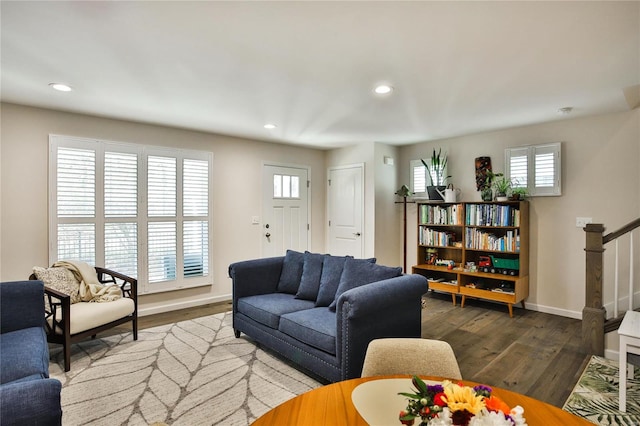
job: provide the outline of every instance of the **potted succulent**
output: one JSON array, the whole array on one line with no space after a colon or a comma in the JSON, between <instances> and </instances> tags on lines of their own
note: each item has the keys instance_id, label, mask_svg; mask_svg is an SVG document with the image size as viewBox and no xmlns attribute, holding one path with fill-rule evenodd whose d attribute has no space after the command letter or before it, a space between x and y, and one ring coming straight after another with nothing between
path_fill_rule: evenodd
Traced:
<instances>
[{"instance_id":1,"label":"potted succulent","mask_svg":"<svg viewBox=\"0 0 640 426\"><path fill-rule=\"evenodd\" d=\"M445 176L447 163L447 154L442 152L440 148L436 154L435 147L434 149L431 158L426 161L422 158L421 161L426 169L430 184L427 188L428 195L430 200L445 200L441 194L444 193L445 183L451 176Z\"/></svg>"},{"instance_id":2,"label":"potted succulent","mask_svg":"<svg viewBox=\"0 0 640 426\"><path fill-rule=\"evenodd\" d=\"M506 178L502 173L494 174L498 178L493 181L493 187L495 190L495 195L496 201L508 201L508 194L512 187L512 183L510 179Z\"/></svg>"}]
</instances>

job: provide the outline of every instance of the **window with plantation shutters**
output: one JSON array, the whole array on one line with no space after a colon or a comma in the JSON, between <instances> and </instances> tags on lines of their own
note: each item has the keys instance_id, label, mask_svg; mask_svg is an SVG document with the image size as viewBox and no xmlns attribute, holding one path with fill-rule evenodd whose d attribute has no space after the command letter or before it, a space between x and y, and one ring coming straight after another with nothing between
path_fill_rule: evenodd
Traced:
<instances>
[{"instance_id":1,"label":"window with plantation shutters","mask_svg":"<svg viewBox=\"0 0 640 426\"><path fill-rule=\"evenodd\" d=\"M427 188L429 180L427 178L427 170L423 163L419 160L410 160L410 180L412 185L411 190L413 192L415 197L427 197Z\"/></svg>"},{"instance_id":2,"label":"window with plantation shutters","mask_svg":"<svg viewBox=\"0 0 640 426\"><path fill-rule=\"evenodd\" d=\"M212 284L210 251L211 193L210 176L213 158L211 153L197 151L168 149L146 146L50 135L50 163L51 235L50 260L81 260L93 265L100 265L138 278L140 292L148 293Z\"/></svg>"},{"instance_id":3,"label":"window with plantation shutters","mask_svg":"<svg viewBox=\"0 0 640 426\"><path fill-rule=\"evenodd\" d=\"M561 195L561 143L547 144L505 149L505 154L506 174L512 181L514 187L526 187L530 196L554 196Z\"/></svg>"}]
</instances>

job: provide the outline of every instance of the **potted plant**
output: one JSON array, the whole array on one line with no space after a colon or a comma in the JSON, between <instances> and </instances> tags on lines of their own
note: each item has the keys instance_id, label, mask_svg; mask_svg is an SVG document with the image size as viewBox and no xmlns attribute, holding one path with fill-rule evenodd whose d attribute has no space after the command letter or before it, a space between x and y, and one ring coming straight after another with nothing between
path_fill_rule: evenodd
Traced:
<instances>
[{"instance_id":1,"label":"potted plant","mask_svg":"<svg viewBox=\"0 0 640 426\"><path fill-rule=\"evenodd\" d=\"M441 147L436 154L435 147L434 149L431 158L426 161L422 158L421 161L426 169L430 184L427 188L428 195L430 200L444 200L442 195L444 192L446 180L452 176L445 176L447 163L447 157L446 153L442 153Z\"/></svg>"},{"instance_id":2,"label":"potted plant","mask_svg":"<svg viewBox=\"0 0 640 426\"><path fill-rule=\"evenodd\" d=\"M528 195L528 191L526 187L512 187L511 192L510 199L514 201L520 201L525 200Z\"/></svg>"},{"instance_id":3,"label":"potted plant","mask_svg":"<svg viewBox=\"0 0 640 426\"><path fill-rule=\"evenodd\" d=\"M508 201L508 194L511 189L512 185L511 180L507 178L501 173L494 175L498 178L493 181L493 187L495 190L495 195L496 201Z\"/></svg>"},{"instance_id":4,"label":"potted plant","mask_svg":"<svg viewBox=\"0 0 640 426\"><path fill-rule=\"evenodd\" d=\"M492 188L494 179L498 177L502 176L502 173L498 173L494 174L491 170L487 170L484 183L480 190L481 192L481 196L482 200L488 202L493 201L493 192Z\"/></svg>"}]
</instances>

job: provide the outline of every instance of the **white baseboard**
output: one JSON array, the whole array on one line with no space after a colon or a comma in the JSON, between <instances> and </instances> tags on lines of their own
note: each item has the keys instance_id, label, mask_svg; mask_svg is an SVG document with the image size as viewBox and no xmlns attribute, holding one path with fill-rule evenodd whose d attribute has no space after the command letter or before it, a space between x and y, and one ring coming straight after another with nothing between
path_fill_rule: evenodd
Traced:
<instances>
[{"instance_id":1,"label":"white baseboard","mask_svg":"<svg viewBox=\"0 0 640 426\"><path fill-rule=\"evenodd\" d=\"M226 302L231 300L232 298L231 294L204 298L182 302L164 304L164 305L138 309L138 316L144 316L172 311L182 309L205 305L208 304Z\"/></svg>"},{"instance_id":2,"label":"white baseboard","mask_svg":"<svg viewBox=\"0 0 640 426\"><path fill-rule=\"evenodd\" d=\"M575 311L542 305L525 302L526 309L530 310L562 316L580 320L582 319L582 311ZM517 304L513 306L518 306Z\"/></svg>"}]
</instances>

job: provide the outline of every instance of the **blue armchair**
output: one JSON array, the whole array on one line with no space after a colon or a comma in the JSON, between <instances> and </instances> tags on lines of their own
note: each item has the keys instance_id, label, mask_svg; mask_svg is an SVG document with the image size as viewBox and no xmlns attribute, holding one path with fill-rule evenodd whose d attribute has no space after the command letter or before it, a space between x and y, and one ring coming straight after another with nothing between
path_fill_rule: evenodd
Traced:
<instances>
[{"instance_id":1,"label":"blue armchair","mask_svg":"<svg viewBox=\"0 0 640 426\"><path fill-rule=\"evenodd\" d=\"M1 426L18 425L61 425L62 413L60 400L61 384L58 380L49 378L49 356L47 340L44 328L44 285L41 281L0 282L0 422Z\"/></svg>"}]
</instances>

